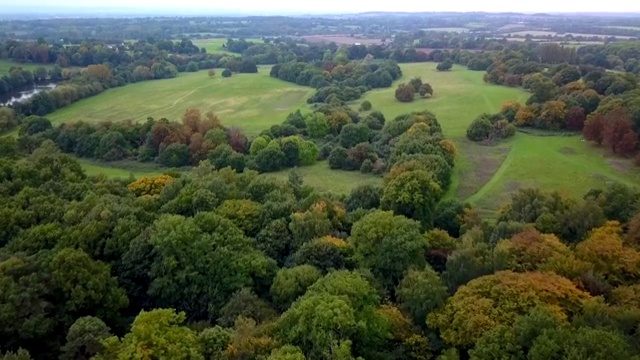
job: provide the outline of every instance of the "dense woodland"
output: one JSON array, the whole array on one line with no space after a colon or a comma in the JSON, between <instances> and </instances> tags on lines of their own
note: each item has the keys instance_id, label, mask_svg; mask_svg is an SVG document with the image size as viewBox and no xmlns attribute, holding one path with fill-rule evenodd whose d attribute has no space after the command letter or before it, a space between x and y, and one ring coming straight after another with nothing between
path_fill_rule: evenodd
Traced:
<instances>
[{"instance_id":1,"label":"dense woodland","mask_svg":"<svg viewBox=\"0 0 640 360\"><path fill-rule=\"evenodd\" d=\"M213 18L52 19L0 22L0 59L43 65L31 73L16 66L0 82L6 92L44 80L57 82L59 86L16 106L0 108L0 131L18 128L18 135L0 137L0 360L58 359L367 360L548 359L640 360L640 191L614 182L576 198L535 188L519 190L497 214L486 214L445 195L450 186L458 149L443 133L436 115L426 110L386 119L373 103L356 101L368 90L389 87L402 76L398 62L436 61L441 72L459 64L484 73L487 83L524 88L532 94L525 104L505 102L498 114L483 114L471 122L466 136L473 141L493 143L521 131L576 132L622 156L636 155L640 130L640 44L616 40L578 48L534 41L510 42L492 35L513 21L557 30L597 34L597 26L636 24L628 19L476 14L315 18ZM178 72L225 68L224 74L256 72L258 64L272 65L271 77L317 89L309 101L311 111L294 113L252 139L214 114L187 108L181 119L149 118L145 121L82 122L53 125L46 115L77 100L120 85L177 76ZM306 185L296 169L283 182L262 173L314 164L322 159L332 168L382 176L381 186L359 185L348 195L322 193ZM157 162L164 175L124 179L87 175L75 157L101 161ZM327 30L389 39L380 45L313 44L293 36L322 33ZM411 101L418 93L426 103L437 90L418 78L397 86L396 101ZM209 54L186 39L212 35L225 37L227 54ZM482 20L484 27L465 33L423 31L423 27L451 27ZM611 30L620 35L638 36L632 28ZM264 36L263 42L241 39Z\"/></svg>"}]
</instances>

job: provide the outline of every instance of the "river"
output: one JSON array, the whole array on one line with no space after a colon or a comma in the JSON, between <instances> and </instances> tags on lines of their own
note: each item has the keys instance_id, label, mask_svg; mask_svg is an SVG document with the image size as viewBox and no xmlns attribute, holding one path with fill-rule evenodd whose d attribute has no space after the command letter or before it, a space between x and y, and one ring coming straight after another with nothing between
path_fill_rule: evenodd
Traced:
<instances>
[{"instance_id":1,"label":"river","mask_svg":"<svg viewBox=\"0 0 640 360\"><path fill-rule=\"evenodd\" d=\"M19 91L15 91L4 95L0 95L0 106L8 106L20 102L24 101L30 98L41 91L54 89L57 85L54 83L49 83L47 84L37 84Z\"/></svg>"}]
</instances>

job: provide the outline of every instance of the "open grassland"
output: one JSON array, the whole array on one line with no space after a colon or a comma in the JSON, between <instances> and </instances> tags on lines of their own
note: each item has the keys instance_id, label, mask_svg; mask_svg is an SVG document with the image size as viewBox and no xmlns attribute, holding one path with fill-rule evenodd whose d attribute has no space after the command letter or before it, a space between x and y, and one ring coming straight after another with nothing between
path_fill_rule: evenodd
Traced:
<instances>
[{"instance_id":1,"label":"open grassland","mask_svg":"<svg viewBox=\"0 0 640 360\"><path fill-rule=\"evenodd\" d=\"M76 158L88 176L105 175L109 177L125 179L132 177L137 178L143 176L154 176L164 173L163 169L150 166L145 166L145 164L135 163L126 164L120 163L105 163L90 161L85 159Z\"/></svg>"},{"instance_id":2,"label":"open grassland","mask_svg":"<svg viewBox=\"0 0 640 360\"><path fill-rule=\"evenodd\" d=\"M25 63L19 63L7 60L0 60L0 76L8 74L11 67L20 67L26 70L32 71L39 67L43 67L47 69L51 68L52 66L51 64L47 64Z\"/></svg>"},{"instance_id":3,"label":"open grassland","mask_svg":"<svg viewBox=\"0 0 640 360\"><path fill-rule=\"evenodd\" d=\"M538 136L519 133L512 139L494 146L485 146L470 142L465 138L466 128L475 117L484 112L492 113L498 111L502 102L509 99L524 102L528 94L522 90L486 84L482 81L483 72L470 71L458 66L449 72L436 72L434 63L402 64L403 76L392 88L372 91L352 105L356 108L362 100L368 100L389 119L401 114L413 111L430 110L436 114L446 136L456 142L459 152L450 190L446 196L468 201L479 208L486 215L495 215L494 211L508 201L510 194L521 188L535 186L548 190L556 190L575 197L581 197L591 188L604 186L612 180L636 187L640 185L640 172L634 169L630 161L609 156L604 150L582 141L580 136ZM308 109L305 100L314 90L269 78L267 68L262 68L259 74L239 74L227 79L219 78L209 79L205 72L182 74L177 78L136 84L109 91L56 112L50 117L57 123L84 119L89 121L130 119L141 120L148 116L161 117L178 120L186 108L193 107L216 112L226 126L235 125L254 135L274 124L281 123L288 113L298 108ZM338 194L348 194L351 189L362 184L381 184L381 178L356 172L330 170L326 162L319 162L314 165L298 169L307 184L323 191L331 191ZM416 98L412 103L400 103L393 97L397 83L406 82L417 76L432 84L436 95L429 99ZM82 161L83 165L89 174L105 173L110 176L123 178L162 173L161 169L129 167L121 169L121 164L105 164ZM265 175L286 180L291 169Z\"/></svg>"},{"instance_id":4,"label":"open grassland","mask_svg":"<svg viewBox=\"0 0 640 360\"><path fill-rule=\"evenodd\" d=\"M108 90L101 94L78 102L55 112L48 116L53 123L72 122L81 120L93 122L108 120L115 121L130 119L141 122L148 117L160 118L164 117L170 120L179 121L187 108L196 108L203 112L212 111L217 114L225 126L238 126L249 135L255 135L273 125L282 123L289 113L306 106L306 99L314 92L311 88L299 86L269 77L269 67L261 67L258 74L235 74L229 78L221 78L219 69L214 79L209 78L206 71L191 73L180 73L177 78L171 79L142 82Z\"/></svg>"},{"instance_id":5,"label":"open grassland","mask_svg":"<svg viewBox=\"0 0 640 360\"><path fill-rule=\"evenodd\" d=\"M640 173L631 166L631 161L604 155L605 151L581 140L581 136L538 136L519 133L509 141L493 146L484 146L468 141L465 137L467 127L476 116L484 112L497 112L503 100L514 100L524 102L529 95L522 90L486 84L482 81L483 72L470 71L458 66L449 72L436 72L434 63L402 64L403 76L398 82L407 82L412 78L418 76L433 86L435 97L426 100L418 97L412 103L400 103L394 98L395 84L393 88L378 90L368 93L364 98L371 101L374 109L380 110L389 119L399 114L427 109L436 114L446 136L456 142L459 152L450 189L446 196L465 200L480 208L487 215L495 215L494 211L508 201L511 193L521 188L535 186L548 190L556 190L575 197L581 197L591 188L603 186L614 180L632 186L640 186Z\"/></svg>"},{"instance_id":6,"label":"open grassland","mask_svg":"<svg viewBox=\"0 0 640 360\"><path fill-rule=\"evenodd\" d=\"M192 41L194 45L200 48L205 48L207 53L214 54L223 54L240 55L226 50L223 45L226 44L227 40L226 38L213 38L211 39L193 39ZM260 39L245 39L245 40L253 42L261 43L263 41Z\"/></svg>"},{"instance_id":7,"label":"open grassland","mask_svg":"<svg viewBox=\"0 0 640 360\"><path fill-rule=\"evenodd\" d=\"M477 192L468 198L469 202L486 211L495 210L509 200L509 196L515 189L535 186L547 190L557 190L564 194L578 198L583 197L591 188L601 188L612 182L618 182L637 188L640 184L640 172L633 165L631 160L611 156L604 150L582 140L582 136L539 136L520 133L499 148L507 148L508 152L500 151L503 160L489 181Z\"/></svg>"},{"instance_id":8,"label":"open grassland","mask_svg":"<svg viewBox=\"0 0 640 360\"><path fill-rule=\"evenodd\" d=\"M498 112L503 101L510 99L524 102L529 95L522 90L489 84L483 81L484 72L478 71L471 71L459 66L454 66L453 70L448 72L436 72L436 63L414 63L401 65L403 77L390 88L370 91L358 103L364 100L369 100L372 104L374 110L379 110L389 119L401 114L413 111L428 110L436 114L446 136L452 138L461 138L465 136L467 126L475 117L484 112ZM416 95L415 101L408 103L400 103L394 97L396 85L402 82L407 82L415 77L421 77L423 81L432 84L434 91L434 96L429 99L423 99Z\"/></svg>"},{"instance_id":9,"label":"open grassland","mask_svg":"<svg viewBox=\"0 0 640 360\"><path fill-rule=\"evenodd\" d=\"M373 175L363 174L357 171L333 170L329 168L327 161L321 161L313 165L297 168L297 171L302 175L305 184L313 187L321 191L325 191L332 192L336 194L348 194L354 188L360 185L381 185L383 179ZM265 174L267 175L287 181L291 169L287 169L278 172Z\"/></svg>"}]
</instances>

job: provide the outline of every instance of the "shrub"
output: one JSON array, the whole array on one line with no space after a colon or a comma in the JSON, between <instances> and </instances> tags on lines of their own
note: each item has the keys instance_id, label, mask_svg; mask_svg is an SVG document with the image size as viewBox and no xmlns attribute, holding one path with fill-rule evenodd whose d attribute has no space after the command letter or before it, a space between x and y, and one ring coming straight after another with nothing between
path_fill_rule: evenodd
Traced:
<instances>
[{"instance_id":1,"label":"shrub","mask_svg":"<svg viewBox=\"0 0 640 360\"><path fill-rule=\"evenodd\" d=\"M224 69L221 75L223 75L221 76L227 78L232 76L232 74L231 70L227 69Z\"/></svg>"}]
</instances>

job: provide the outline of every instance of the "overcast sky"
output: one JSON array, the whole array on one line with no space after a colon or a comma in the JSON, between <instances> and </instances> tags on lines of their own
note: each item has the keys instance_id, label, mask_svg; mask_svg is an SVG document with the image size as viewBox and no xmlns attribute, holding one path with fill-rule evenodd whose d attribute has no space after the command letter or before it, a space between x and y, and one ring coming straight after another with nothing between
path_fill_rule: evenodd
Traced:
<instances>
[{"instance_id":1,"label":"overcast sky","mask_svg":"<svg viewBox=\"0 0 640 360\"><path fill-rule=\"evenodd\" d=\"M10 7L28 8L38 11L44 7L77 8L122 8L141 9L151 12L155 10L178 10L183 11L204 10L208 12L236 10L243 12L298 13L346 13L376 11L407 11L411 12L432 11L449 11L466 12L475 11L500 12L640 12L640 2L636 0L611 1L577 0L540 0L534 1L474 0L438 1L413 0L396 2L392 1L336 0L311 1L307 0L234 0L230 1L218 0L127 0L27 0L14 1L10 0L0 0L0 4L4 3Z\"/></svg>"}]
</instances>

